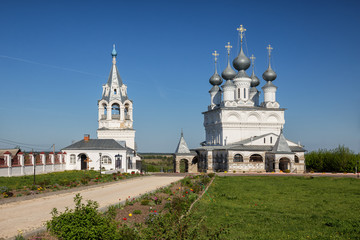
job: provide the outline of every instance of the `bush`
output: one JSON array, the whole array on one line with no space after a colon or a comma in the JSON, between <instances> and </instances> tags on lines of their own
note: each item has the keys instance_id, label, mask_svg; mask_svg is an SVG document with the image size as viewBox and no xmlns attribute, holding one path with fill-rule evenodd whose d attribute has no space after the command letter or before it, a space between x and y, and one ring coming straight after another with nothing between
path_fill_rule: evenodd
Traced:
<instances>
[{"instance_id":1,"label":"bush","mask_svg":"<svg viewBox=\"0 0 360 240\"><path fill-rule=\"evenodd\" d=\"M111 219L104 216L97 211L98 203L94 201L88 200L86 205L82 203L82 197L78 193L74 198L75 205L75 209L73 210L66 209L64 213L59 213L55 207L51 213L53 219L47 222L47 228L50 232L56 236L61 239L119 239L120 237L119 233L117 230L116 225Z\"/></svg>"},{"instance_id":2,"label":"bush","mask_svg":"<svg viewBox=\"0 0 360 240\"><path fill-rule=\"evenodd\" d=\"M149 205L149 200L148 199L145 199L141 200L141 205Z\"/></svg>"},{"instance_id":3,"label":"bush","mask_svg":"<svg viewBox=\"0 0 360 240\"><path fill-rule=\"evenodd\" d=\"M135 210L134 209L133 214L142 214L142 211L140 210Z\"/></svg>"},{"instance_id":4,"label":"bush","mask_svg":"<svg viewBox=\"0 0 360 240\"><path fill-rule=\"evenodd\" d=\"M311 171L320 172L354 172L356 167L357 161L360 161L360 155L353 152L348 148L344 146L340 146L332 150L321 149L317 151L313 151L305 155L306 168Z\"/></svg>"}]
</instances>

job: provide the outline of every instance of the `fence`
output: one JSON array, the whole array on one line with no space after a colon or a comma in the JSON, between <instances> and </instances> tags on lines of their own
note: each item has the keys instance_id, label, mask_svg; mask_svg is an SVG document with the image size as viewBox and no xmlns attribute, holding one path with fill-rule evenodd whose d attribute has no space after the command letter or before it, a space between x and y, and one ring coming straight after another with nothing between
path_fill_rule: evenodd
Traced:
<instances>
[{"instance_id":1,"label":"fence","mask_svg":"<svg viewBox=\"0 0 360 240\"><path fill-rule=\"evenodd\" d=\"M20 152L13 156L12 156L10 152L5 152L2 158L0 158L0 176L9 176L7 177L16 176L29 175L34 174L34 169L36 174L46 173L65 170L65 159L66 153L62 153L60 152L56 154L52 152L47 155L43 152L36 155L32 153L25 155L24 153Z\"/></svg>"}]
</instances>

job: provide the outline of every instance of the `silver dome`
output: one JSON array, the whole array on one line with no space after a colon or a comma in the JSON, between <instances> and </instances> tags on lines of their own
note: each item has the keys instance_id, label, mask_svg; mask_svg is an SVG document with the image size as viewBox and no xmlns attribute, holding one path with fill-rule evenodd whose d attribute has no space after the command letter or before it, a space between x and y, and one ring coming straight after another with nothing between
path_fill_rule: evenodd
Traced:
<instances>
[{"instance_id":1,"label":"silver dome","mask_svg":"<svg viewBox=\"0 0 360 240\"><path fill-rule=\"evenodd\" d=\"M233 60L233 65L236 70L241 71L239 70L244 70L248 69L251 63L249 58L244 54L242 47L241 48L239 55Z\"/></svg>"},{"instance_id":2,"label":"silver dome","mask_svg":"<svg viewBox=\"0 0 360 240\"><path fill-rule=\"evenodd\" d=\"M231 66L229 62L228 63L228 64L224 71L222 73L222 78L226 80L232 80L236 75L236 73Z\"/></svg>"},{"instance_id":3,"label":"silver dome","mask_svg":"<svg viewBox=\"0 0 360 240\"><path fill-rule=\"evenodd\" d=\"M251 87L255 87L259 85L260 84L260 80L259 79L255 74L253 70L251 77L250 75L251 81Z\"/></svg>"},{"instance_id":4,"label":"silver dome","mask_svg":"<svg viewBox=\"0 0 360 240\"><path fill-rule=\"evenodd\" d=\"M270 65L269 65L268 69L264 72L262 76L264 80L268 81L272 81L276 79L277 75L272 69Z\"/></svg>"},{"instance_id":5,"label":"silver dome","mask_svg":"<svg viewBox=\"0 0 360 240\"><path fill-rule=\"evenodd\" d=\"M213 86L217 85L221 85L222 81L223 81L219 74L216 72L211 76L211 78L209 80L210 84L215 85Z\"/></svg>"}]
</instances>

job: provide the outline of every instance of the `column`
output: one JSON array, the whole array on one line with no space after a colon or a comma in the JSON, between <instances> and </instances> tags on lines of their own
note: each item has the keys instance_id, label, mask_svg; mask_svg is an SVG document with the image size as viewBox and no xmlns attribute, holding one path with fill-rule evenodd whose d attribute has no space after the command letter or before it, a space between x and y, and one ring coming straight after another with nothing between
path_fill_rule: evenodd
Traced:
<instances>
[{"instance_id":1,"label":"column","mask_svg":"<svg viewBox=\"0 0 360 240\"><path fill-rule=\"evenodd\" d=\"M25 169L24 162L24 154L21 152L19 153L18 154L19 163L20 167L21 175L24 175L24 167Z\"/></svg>"},{"instance_id":2,"label":"column","mask_svg":"<svg viewBox=\"0 0 360 240\"><path fill-rule=\"evenodd\" d=\"M207 171L208 173L212 173L214 172L213 167L213 152L211 151L207 151L207 159L208 163L207 164L208 166Z\"/></svg>"}]
</instances>

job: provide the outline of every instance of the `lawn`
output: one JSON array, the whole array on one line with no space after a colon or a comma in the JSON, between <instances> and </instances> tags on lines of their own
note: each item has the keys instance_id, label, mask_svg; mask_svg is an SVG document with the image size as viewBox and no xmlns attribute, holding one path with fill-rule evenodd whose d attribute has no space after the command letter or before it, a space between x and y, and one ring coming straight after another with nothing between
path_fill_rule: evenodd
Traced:
<instances>
[{"instance_id":1,"label":"lawn","mask_svg":"<svg viewBox=\"0 0 360 240\"><path fill-rule=\"evenodd\" d=\"M192 211L193 216L200 219L205 216L206 225L211 228L222 226L228 226L229 231L227 239L360 239L360 180L351 178L303 177L281 177L269 176L259 177L231 176L227 177L217 177L207 193Z\"/></svg>"}]
</instances>

